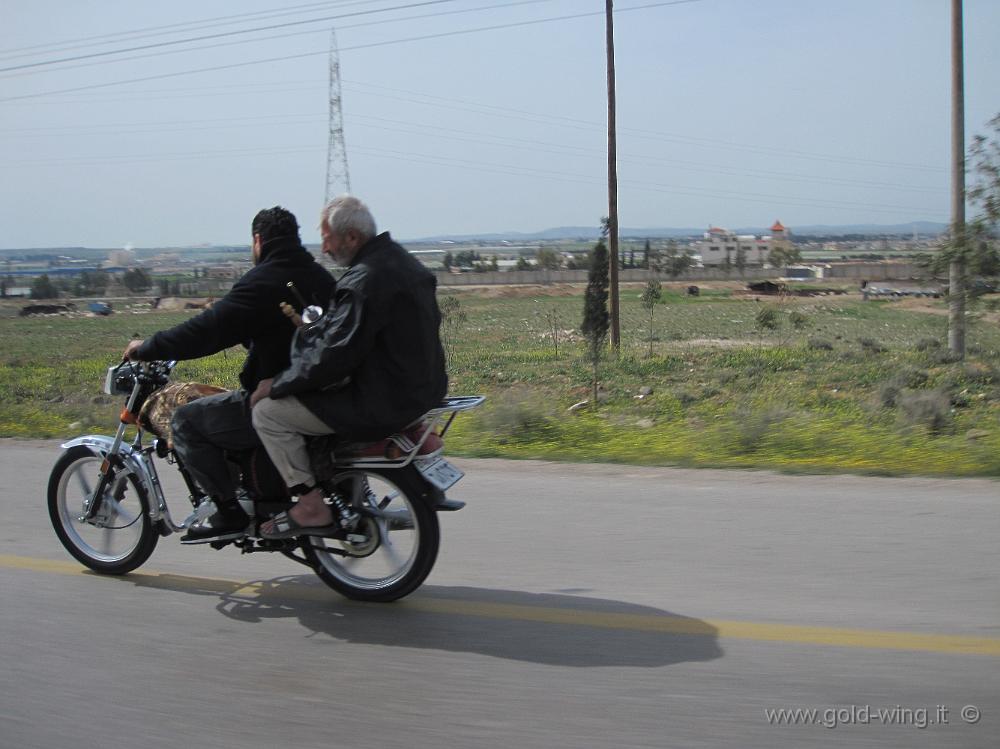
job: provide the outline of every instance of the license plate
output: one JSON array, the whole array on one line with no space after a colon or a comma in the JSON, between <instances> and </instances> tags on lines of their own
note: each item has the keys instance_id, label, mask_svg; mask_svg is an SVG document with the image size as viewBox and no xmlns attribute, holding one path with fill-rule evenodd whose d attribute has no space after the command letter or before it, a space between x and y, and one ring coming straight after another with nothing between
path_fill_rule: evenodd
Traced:
<instances>
[{"instance_id":1,"label":"license plate","mask_svg":"<svg viewBox=\"0 0 1000 749\"><path fill-rule=\"evenodd\" d=\"M414 462L418 470L427 481L437 488L443 491L448 489L464 476L463 472L441 457L430 460L418 460Z\"/></svg>"}]
</instances>

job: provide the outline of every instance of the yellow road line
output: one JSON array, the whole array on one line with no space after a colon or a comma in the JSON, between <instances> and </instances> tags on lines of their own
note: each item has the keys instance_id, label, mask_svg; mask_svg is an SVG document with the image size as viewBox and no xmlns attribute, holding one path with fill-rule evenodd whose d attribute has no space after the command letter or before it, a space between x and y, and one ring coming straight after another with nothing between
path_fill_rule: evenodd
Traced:
<instances>
[{"instance_id":1,"label":"yellow road line","mask_svg":"<svg viewBox=\"0 0 1000 749\"><path fill-rule=\"evenodd\" d=\"M701 620L671 615L621 613L572 608L496 603L426 597L418 594L394 605L408 611L478 617L493 619L680 635L713 636L720 638L857 648L920 651L939 653L1000 656L1000 638L812 626L725 620ZM327 589L281 583L280 590L265 583L149 572L134 572L125 578L150 587L206 591L229 595L254 596L264 599L277 595L304 600L336 600L337 605L356 605L338 598ZM90 574L83 567L73 562L0 554L0 567L59 574Z\"/></svg>"}]
</instances>

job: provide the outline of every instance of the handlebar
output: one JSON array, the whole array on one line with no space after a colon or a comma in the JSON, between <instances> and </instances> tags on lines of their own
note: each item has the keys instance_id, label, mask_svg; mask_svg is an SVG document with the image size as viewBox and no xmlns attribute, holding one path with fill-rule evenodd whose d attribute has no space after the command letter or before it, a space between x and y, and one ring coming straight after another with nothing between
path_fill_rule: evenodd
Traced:
<instances>
[{"instance_id":1,"label":"handlebar","mask_svg":"<svg viewBox=\"0 0 1000 749\"><path fill-rule=\"evenodd\" d=\"M138 362L127 360L108 368L104 386L104 392L109 395L129 395L137 384L149 384L155 387L160 387L168 382L172 370L176 365L176 360L162 361Z\"/></svg>"}]
</instances>

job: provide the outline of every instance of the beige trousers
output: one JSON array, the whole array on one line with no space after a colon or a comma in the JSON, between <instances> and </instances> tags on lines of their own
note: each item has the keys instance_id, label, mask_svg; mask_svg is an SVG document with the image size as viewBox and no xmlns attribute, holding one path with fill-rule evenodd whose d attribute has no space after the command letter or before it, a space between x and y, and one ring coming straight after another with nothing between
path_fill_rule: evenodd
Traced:
<instances>
[{"instance_id":1,"label":"beige trousers","mask_svg":"<svg viewBox=\"0 0 1000 749\"><path fill-rule=\"evenodd\" d=\"M265 398L258 402L252 410L252 423L269 456L288 487L293 488L300 484L311 487L316 483L311 467L304 436L318 436L332 434L333 430L292 395L278 399Z\"/></svg>"}]
</instances>

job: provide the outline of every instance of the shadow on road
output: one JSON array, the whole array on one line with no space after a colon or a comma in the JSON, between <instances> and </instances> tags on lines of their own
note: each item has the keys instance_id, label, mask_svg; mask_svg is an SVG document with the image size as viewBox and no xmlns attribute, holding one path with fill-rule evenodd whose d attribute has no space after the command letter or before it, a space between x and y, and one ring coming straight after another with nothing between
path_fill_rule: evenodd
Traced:
<instances>
[{"instance_id":1,"label":"shadow on road","mask_svg":"<svg viewBox=\"0 0 1000 749\"><path fill-rule=\"evenodd\" d=\"M544 594L466 587L425 586L404 600L391 604L366 604L343 599L312 576L289 576L243 583L181 575L136 573L118 579L139 586L216 597L218 611L232 620L252 625L266 619L295 618L314 635L327 635L336 643L362 643L393 647L476 653L506 659L572 667L660 667L682 662L713 660L722 656L716 628L703 621L654 608L611 600L560 594Z\"/></svg>"}]
</instances>

